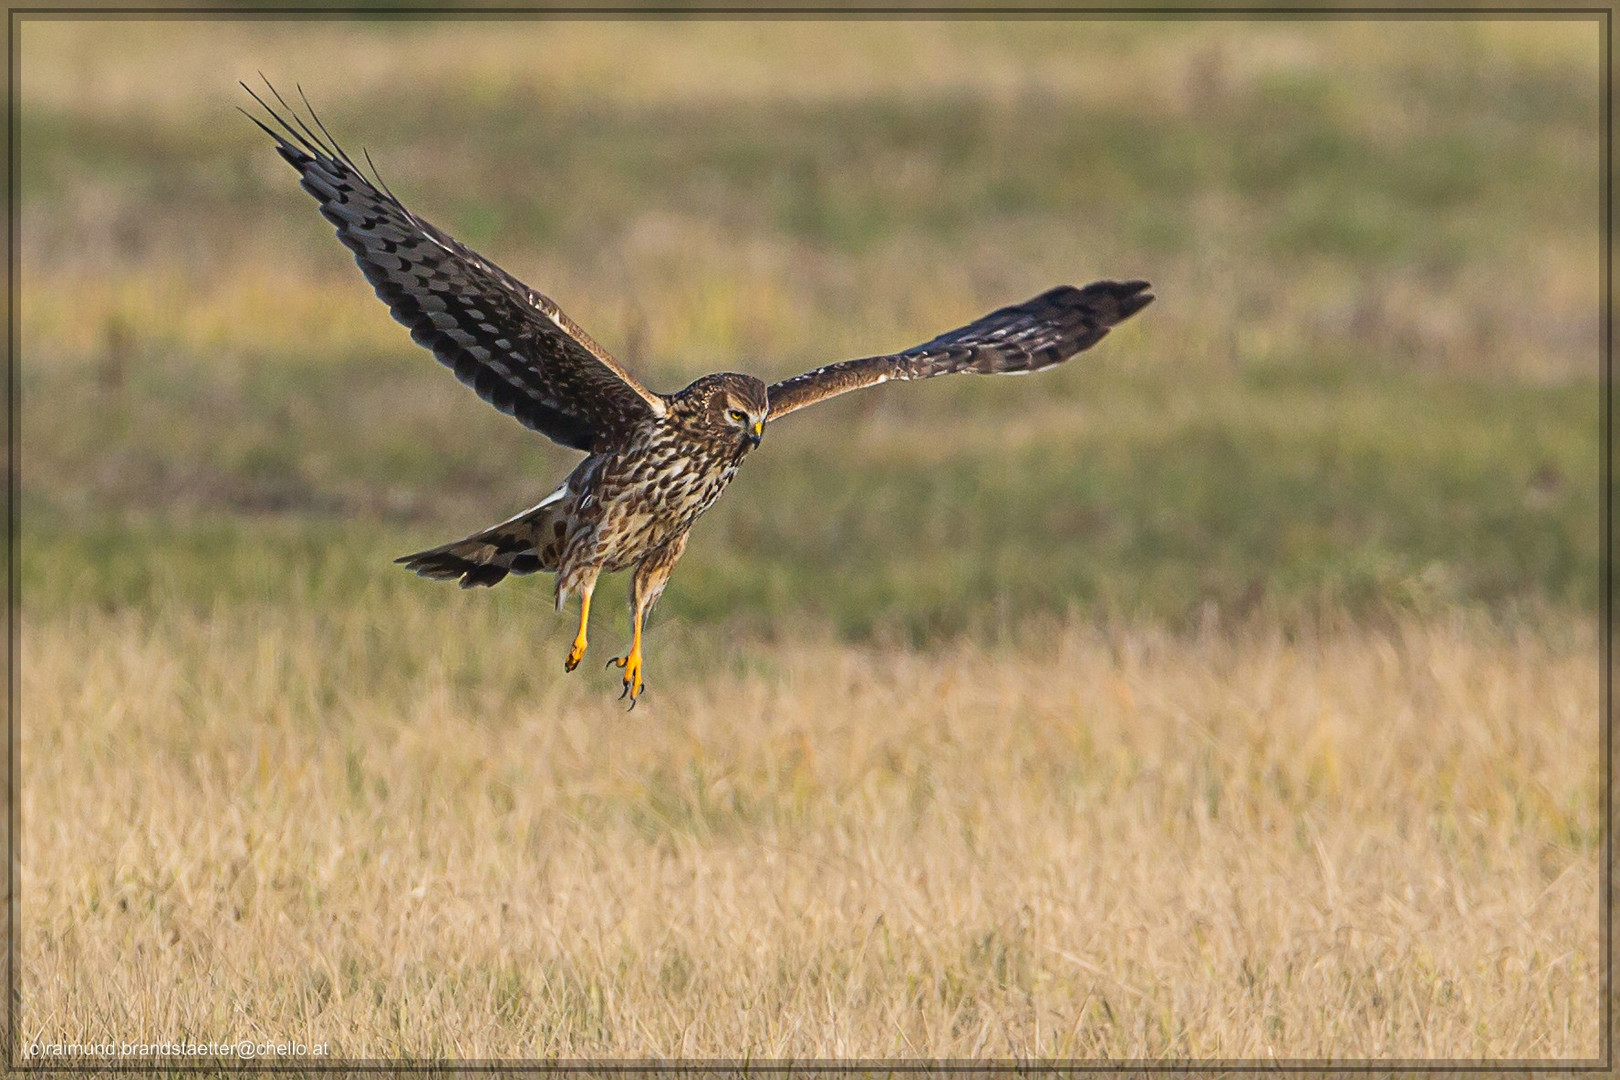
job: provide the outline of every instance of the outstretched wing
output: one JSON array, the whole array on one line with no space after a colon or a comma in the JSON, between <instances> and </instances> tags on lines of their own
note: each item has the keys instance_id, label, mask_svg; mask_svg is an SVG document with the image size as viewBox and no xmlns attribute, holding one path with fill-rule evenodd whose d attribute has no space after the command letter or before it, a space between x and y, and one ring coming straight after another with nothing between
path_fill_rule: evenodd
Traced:
<instances>
[{"instance_id":1,"label":"outstretched wing","mask_svg":"<svg viewBox=\"0 0 1620 1080\"><path fill-rule=\"evenodd\" d=\"M312 130L271 86L271 92L292 117L285 118L243 84L281 130L247 115L276 141L278 153L301 173L303 188L311 194L396 320L484 400L563 445L584 450L595 449L650 415L662 415L665 405L661 397L642 386L550 300L406 209L378 179L375 186L329 135L311 108Z\"/></svg>"},{"instance_id":2,"label":"outstretched wing","mask_svg":"<svg viewBox=\"0 0 1620 1080\"><path fill-rule=\"evenodd\" d=\"M968 325L900 353L838 362L779 382L767 388L770 420L839 394L885 382L921 379L959 372L986 374L1031 372L1054 366L1098 342L1110 329L1154 300L1145 281L1099 281L1078 289L1071 286L1056 287L1024 303L997 310Z\"/></svg>"}]
</instances>

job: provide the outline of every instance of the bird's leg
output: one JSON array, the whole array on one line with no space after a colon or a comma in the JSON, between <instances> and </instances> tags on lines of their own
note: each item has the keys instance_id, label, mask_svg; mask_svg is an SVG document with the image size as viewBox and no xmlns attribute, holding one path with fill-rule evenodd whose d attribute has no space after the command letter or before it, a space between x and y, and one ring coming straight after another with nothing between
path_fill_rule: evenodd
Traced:
<instances>
[{"instance_id":1,"label":"bird's leg","mask_svg":"<svg viewBox=\"0 0 1620 1080\"><path fill-rule=\"evenodd\" d=\"M621 694L621 699L628 694L633 709L644 687L641 674L642 664L641 635L645 609L643 604L637 603L633 612L631 648L626 657L614 657L608 662L623 669L623 680L624 688Z\"/></svg>"},{"instance_id":2,"label":"bird's leg","mask_svg":"<svg viewBox=\"0 0 1620 1080\"><path fill-rule=\"evenodd\" d=\"M587 631L592 592L594 588L594 584L581 590L581 604L579 628L569 653L565 661L565 670L571 672L579 665L587 649Z\"/></svg>"},{"instance_id":3,"label":"bird's leg","mask_svg":"<svg viewBox=\"0 0 1620 1080\"><path fill-rule=\"evenodd\" d=\"M631 580L632 635L631 649L626 657L613 659L609 663L623 669L624 690L620 695L630 697L632 710L643 690L641 638L645 617L659 598L667 582L671 570L685 548L686 536L682 535L648 554L637 566Z\"/></svg>"}]
</instances>

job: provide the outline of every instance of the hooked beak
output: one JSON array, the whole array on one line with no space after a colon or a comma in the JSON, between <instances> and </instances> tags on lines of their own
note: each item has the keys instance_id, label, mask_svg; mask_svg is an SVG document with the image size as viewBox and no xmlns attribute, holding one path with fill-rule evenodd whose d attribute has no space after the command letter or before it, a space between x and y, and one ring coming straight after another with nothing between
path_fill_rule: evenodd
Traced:
<instances>
[{"instance_id":1,"label":"hooked beak","mask_svg":"<svg viewBox=\"0 0 1620 1080\"><path fill-rule=\"evenodd\" d=\"M762 436L763 421L756 421L753 425L750 433L746 438L753 448L757 448L761 444Z\"/></svg>"}]
</instances>

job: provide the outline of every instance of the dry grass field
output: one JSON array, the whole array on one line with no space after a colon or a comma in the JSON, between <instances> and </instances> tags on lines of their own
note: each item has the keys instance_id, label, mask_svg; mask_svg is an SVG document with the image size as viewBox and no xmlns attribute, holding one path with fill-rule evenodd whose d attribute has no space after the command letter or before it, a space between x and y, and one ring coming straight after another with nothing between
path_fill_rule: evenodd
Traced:
<instances>
[{"instance_id":1,"label":"dry grass field","mask_svg":"<svg viewBox=\"0 0 1620 1080\"><path fill-rule=\"evenodd\" d=\"M24 662L26 1033L110 1038L183 1032L326 1042L347 1056L564 1057L1572 1057L1596 1047L1598 991L1594 638L1564 625L1535 634L1413 623L1288 640L1271 630L1182 639L1151 631L1050 625L1003 649L960 643L925 652L845 644L811 634L779 648L729 640L703 677L678 679L628 717L592 686L555 677L552 654L505 627L421 602L377 610L270 609L204 617L181 611L29 622ZM693 642L661 638L663 667Z\"/></svg>"},{"instance_id":2,"label":"dry grass field","mask_svg":"<svg viewBox=\"0 0 1620 1080\"><path fill-rule=\"evenodd\" d=\"M21 29L19 1014L23 1043L294 1040L344 1058L1593 1059L1601 1048L1599 896L1597 32L1592 22L106 22L28 20ZM369 149L406 203L543 290L660 390L724 367L778 377L833 358L905 346L1058 282L1145 276L1161 299L1082 361L1036 377L890 387L782 422L695 535L648 634L647 699L626 715L613 672L561 672L571 625L550 613L549 580L468 592L411 579L388 561L528 506L572 460L480 403L395 327L260 132L231 110L258 69L306 89L340 139ZM626 636L613 581L600 592L592 641L604 660Z\"/></svg>"}]
</instances>

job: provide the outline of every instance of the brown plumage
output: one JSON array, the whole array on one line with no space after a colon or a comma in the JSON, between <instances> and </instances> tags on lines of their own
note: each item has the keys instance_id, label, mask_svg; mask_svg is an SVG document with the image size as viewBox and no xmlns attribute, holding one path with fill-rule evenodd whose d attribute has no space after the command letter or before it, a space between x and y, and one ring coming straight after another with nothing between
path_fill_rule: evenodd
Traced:
<instances>
[{"instance_id":1,"label":"brown plumage","mask_svg":"<svg viewBox=\"0 0 1620 1080\"><path fill-rule=\"evenodd\" d=\"M1079 289L1063 285L902 352L835 363L768 386L752 375L711 374L668 396L645 388L545 297L406 209L374 175L369 181L310 111L308 125L277 95L292 117L284 118L244 85L277 127L249 117L272 137L395 318L486 401L565 446L589 452L562 484L532 508L470 537L397 560L425 577L491 586L510 574L555 573L558 609L573 595L581 599L580 627L564 666L571 672L584 655L591 597L599 573L631 568L632 645L627 656L610 661L623 669L623 693L634 703L642 692L641 625L684 549L691 524L722 494L743 458L760 443L765 423L827 398L867 386L952 373L1022 373L1048 368L1097 343L1111 328L1152 301L1146 281L1099 281Z\"/></svg>"},{"instance_id":2,"label":"brown plumage","mask_svg":"<svg viewBox=\"0 0 1620 1080\"><path fill-rule=\"evenodd\" d=\"M768 390L771 420L845 392L891 381L906 381L959 372L982 374L1023 374L1054 366L1103 339L1111 327L1148 305L1153 300L1146 281L1099 281L1082 288L1061 285L1018 305L1001 308L963 327L896 354L837 362L771 385Z\"/></svg>"}]
</instances>

